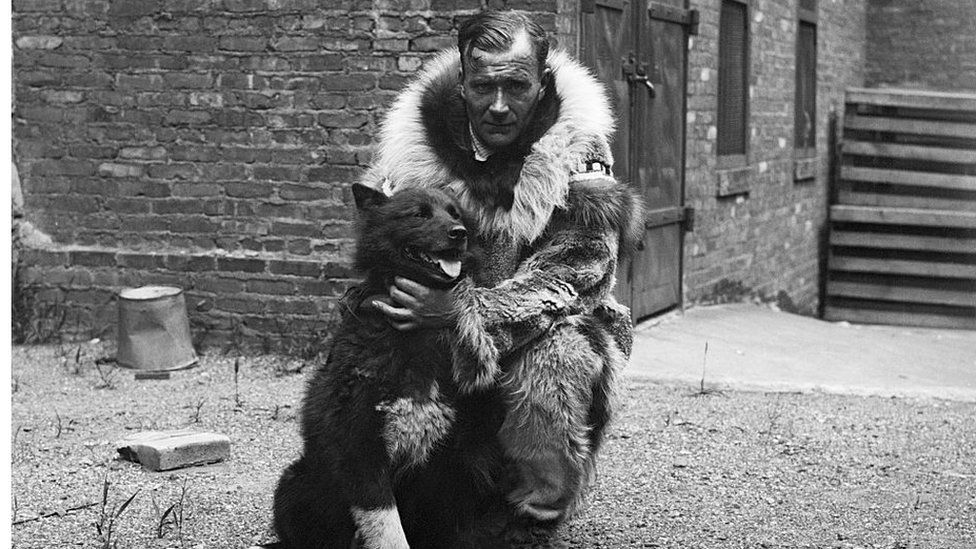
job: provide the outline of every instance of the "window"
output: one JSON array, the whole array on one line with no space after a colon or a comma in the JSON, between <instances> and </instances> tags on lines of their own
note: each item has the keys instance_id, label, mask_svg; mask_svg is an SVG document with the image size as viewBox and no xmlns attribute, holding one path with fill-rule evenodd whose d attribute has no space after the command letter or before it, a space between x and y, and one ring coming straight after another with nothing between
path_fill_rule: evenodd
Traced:
<instances>
[{"instance_id":1,"label":"window","mask_svg":"<svg viewBox=\"0 0 976 549\"><path fill-rule=\"evenodd\" d=\"M798 26L796 48L795 99L795 147L799 157L816 156L816 100L817 78L816 70L817 60L817 35L816 0L801 0L798 12Z\"/></svg>"},{"instance_id":2,"label":"window","mask_svg":"<svg viewBox=\"0 0 976 549\"><path fill-rule=\"evenodd\" d=\"M748 92L748 20L747 5L737 0L722 0L720 17L718 81L717 151L720 156L741 156L744 164L748 134L748 114L747 110Z\"/></svg>"}]
</instances>

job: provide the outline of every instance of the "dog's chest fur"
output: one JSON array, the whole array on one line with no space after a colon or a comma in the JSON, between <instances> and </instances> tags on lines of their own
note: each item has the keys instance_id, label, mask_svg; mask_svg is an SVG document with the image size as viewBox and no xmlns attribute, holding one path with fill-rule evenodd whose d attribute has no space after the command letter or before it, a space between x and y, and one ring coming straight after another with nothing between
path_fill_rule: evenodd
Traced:
<instances>
[{"instance_id":1,"label":"dog's chest fur","mask_svg":"<svg viewBox=\"0 0 976 549\"><path fill-rule=\"evenodd\" d=\"M434 448L448 435L455 418L453 402L455 395L450 359L438 331L424 330L401 333L391 328L377 314L360 310L355 317L347 317L336 336L332 352L322 372L312 381L323 391L329 393L327 406L345 414L356 409L367 416L354 419L361 426L374 425L385 449L395 467L411 466L424 463Z\"/></svg>"}]
</instances>

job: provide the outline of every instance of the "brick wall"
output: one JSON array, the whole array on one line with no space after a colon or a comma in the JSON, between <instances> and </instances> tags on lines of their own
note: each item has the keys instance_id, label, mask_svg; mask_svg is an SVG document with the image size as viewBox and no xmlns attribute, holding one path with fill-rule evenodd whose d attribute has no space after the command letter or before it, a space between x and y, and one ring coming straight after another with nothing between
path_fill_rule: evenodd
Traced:
<instances>
[{"instance_id":1,"label":"brick wall","mask_svg":"<svg viewBox=\"0 0 976 549\"><path fill-rule=\"evenodd\" d=\"M577 52L579 3L573 0L339 0L324 3L305 0L14 0L14 146L25 198L25 219L55 242L26 251L21 279L44 301L63 303L74 314L66 329L89 334L112 330L115 313L114 292L125 286L172 284L186 288L196 336L222 341L235 333L277 344L282 335L312 337L323 329L338 296L356 279L349 266L352 207L348 186L369 162L375 130L386 105L435 50L451 45L459 19L488 5L534 10L564 48ZM802 309L816 308L827 194L831 117L840 114L844 87L864 84L866 0L820 0L818 31L818 155L807 167L816 177L797 181L793 147L793 98L796 1L751 0L750 136L748 161L734 192L718 191L730 174L716 167L715 141L719 0L691 0L701 16L700 33L692 38L689 66L686 202L697 209L696 229L686 239L684 289L687 302L709 301L730 288L743 288L765 296L786 295Z\"/></svg>"},{"instance_id":2,"label":"brick wall","mask_svg":"<svg viewBox=\"0 0 976 549\"><path fill-rule=\"evenodd\" d=\"M723 291L739 290L770 298L780 294L804 311L815 311L818 305L820 264L827 206L830 147L830 117L841 115L845 87L863 85L866 0L819 0L818 16L817 156L804 169L813 170L814 178L798 180L794 175L794 76L797 20L796 1L752 0L749 5L750 61L749 136L747 166L740 171L718 170L716 152L718 66L719 0L691 0L692 7L700 10L700 35L693 36L689 59L686 202L696 208L696 230L686 236L684 294L687 302L721 300Z\"/></svg>"},{"instance_id":3,"label":"brick wall","mask_svg":"<svg viewBox=\"0 0 976 549\"><path fill-rule=\"evenodd\" d=\"M971 0L869 0L867 30L868 41L866 78L868 86L889 86L951 91L976 91L976 3Z\"/></svg>"},{"instance_id":4,"label":"brick wall","mask_svg":"<svg viewBox=\"0 0 976 549\"><path fill-rule=\"evenodd\" d=\"M185 288L195 330L218 342L233 333L312 336L321 329L336 300L356 277L348 268L353 210L348 187L370 160L373 137L385 106L436 49L453 46L458 20L487 6L537 11L541 21L570 51L576 50L576 3L567 0L95 0L13 0L14 81L14 154L24 189L25 221L55 242L23 253L21 279L41 300L71 309L66 329L86 335L111 331L116 310L113 295L120 287L170 283Z\"/></svg>"}]
</instances>

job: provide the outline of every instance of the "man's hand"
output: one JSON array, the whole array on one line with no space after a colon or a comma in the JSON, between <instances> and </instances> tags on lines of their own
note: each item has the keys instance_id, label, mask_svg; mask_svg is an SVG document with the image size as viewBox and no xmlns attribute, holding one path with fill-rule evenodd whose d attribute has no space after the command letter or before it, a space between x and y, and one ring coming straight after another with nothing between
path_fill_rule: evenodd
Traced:
<instances>
[{"instance_id":1,"label":"man's hand","mask_svg":"<svg viewBox=\"0 0 976 549\"><path fill-rule=\"evenodd\" d=\"M374 308L384 314L391 325L399 331L408 331L420 328L442 328L454 324L454 300L450 290L441 290L429 288L406 278L396 277L390 289L389 299L372 299L371 303Z\"/></svg>"}]
</instances>

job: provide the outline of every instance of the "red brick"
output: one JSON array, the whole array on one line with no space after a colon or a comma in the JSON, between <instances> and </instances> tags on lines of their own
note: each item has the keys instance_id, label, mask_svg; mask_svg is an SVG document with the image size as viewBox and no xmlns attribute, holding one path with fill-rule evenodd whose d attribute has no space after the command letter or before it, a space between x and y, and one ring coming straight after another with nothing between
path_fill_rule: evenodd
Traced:
<instances>
[{"instance_id":1,"label":"red brick","mask_svg":"<svg viewBox=\"0 0 976 549\"><path fill-rule=\"evenodd\" d=\"M192 52L196 54L203 53L207 53L216 50L217 44L217 38L206 36L170 36L163 39L163 47L168 50Z\"/></svg>"},{"instance_id":2,"label":"red brick","mask_svg":"<svg viewBox=\"0 0 976 549\"><path fill-rule=\"evenodd\" d=\"M196 283L196 289L206 292L210 292L218 294L231 294L240 293L245 290L245 282L240 280L227 278L215 278L207 277L198 279Z\"/></svg>"},{"instance_id":3,"label":"red brick","mask_svg":"<svg viewBox=\"0 0 976 549\"><path fill-rule=\"evenodd\" d=\"M320 186L290 185L283 185L279 190L278 194L282 199L289 200L307 201L318 200L327 200L333 198L335 192L333 188Z\"/></svg>"},{"instance_id":4,"label":"red brick","mask_svg":"<svg viewBox=\"0 0 976 549\"><path fill-rule=\"evenodd\" d=\"M244 183L228 183L222 184L227 195L231 197L246 198L259 198L270 197L273 191L273 187L270 184L257 182L248 182Z\"/></svg>"},{"instance_id":5,"label":"red brick","mask_svg":"<svg viewBox=\"0 0 976 549\"><path fill-rule=\"evenodd\" d=\"M337 182L353 182L362 174L362 169L343 166L322 166L308 169L307 176L310 181Z\"/></svg>"},{"instance_id":6,"label":"red brick","mask_svg":"<svg viewBox=\"0 0 976 549\"><path fill-rule=\"evenodd\" d=\"M269 271L274 274L288 275L315 278L319 277L322 271L321 265L317 262L301 261L293 261L273 260L269 262Z\"/></svg>"},{"instance_id":7,"label":"red brick","mask_svg":"<svg viewBox=\"0 0 976 549\"><path fill-rule=\"evenodd\" d=\"M354 277L356 274L351 263L328 261L322 264L323 270L323 276L331 278L347 278Z\"/></svg>"},{"instance_id":8,"label":"red brick","mask_svg":"<svg viewBox=\"0 0 976 549\"><path fill-rule=\"evenodd\" d=\"M307 239L289 239L286 246L288 253L296 255L309 255L312 250L311 242Z\"/></svg>"},{"instance_id":9,"label":"red brick","mask_svg":"<svg viewBox=\"0 0 976 549\"><path fill-rule=\"evenodd\" d=\"M121 216L121 230L126 231L141 232L168 231L170 227L169 220L160 217L139 215L140 216Z\"/></svg>"},{"instance_id":10,"label":"red brick","mask_svg":"<svg viewBox=\"0 0 976 549\"><path fill-rule=\"evenodd\" d=\"M332 91L366 91L374 89L376 85L377 79L375 75L367 74L331 74L322 76L321 83L322 89Z\"/></svg>"},{"instance_id":11,"label":"red brick","mask_svg":"<svg viewBox=\"0 0 976 549\"><path fill-rule=\"evenodd\" d=\"M318 38L313 36L307 37L298 37L286 36L277 40L272 44L272 48L277 51L287 52L302 51L313 51L317 50L319 46L319 42Z\"/></svg>"},{"instance_id":12,"label":"red brick","mask_svg":"<svg viewBox=\"0 0 976 549\"><path fill-rule=\"evenodd\" d=\"M135 213L148 213L150 210L150 204L144 200L136 199L108 199L106 202L106 209L107 209L118 214Z\"/></svg>"},{"instance_id":13,"label":"red brick","mask_svg":"<svg viewBox=\"0 0 976 549\"><path fill-rule=\"evenodd\" d=\"M167 113L164 120L167 125L181 126L182 125L206 125L212 122L213 117L209 112L198 110L187 111L173 110Z\"/></svg>"},{"instance_id":14,"label":"red brick","mask_svg":"<svg viewBox=\"0 0 976 549\"><path fill-rule=\"evenodd\" d=\"M253 175L255 179L278 181L297 181L300 176L300 170L296 167L272 166L255 166L253 169Z\"/></svg>"},{"instance_id":15,"label":"red brick","mask_svg":"<svg viewBox=\"0 0 976 549\"><path fill-rule=\"evenodd\" d=\"M128 436L117 444L117 450L124 458L138 462L148 469L154 471L170 470L222 461L230 458L230 438L221 434L183 430L177 431L147 431Z\"/></svg>"},{"instance_id":16,"label":"red brick","mask_svg":"<svg viewBox=\"0 0 976 549\"><path fill-rule=\"evenodd\" d=\"M349 113L341 112L322 113L318 115L318 124L327 128L360 128L368 124L370 118L368 114L360 113Z\"/></svg>"},{"instance_id":17,"label":"red brick","mask_svg":"<svg viewBox=\"0 0 976 549\"><path fill-rule=\"evenodd\" d=\"M51 50L56 49L64 43L64 39L57 36L24 36L16 39L15 44L17 48L24 49L32 49Z\"/></svg>"},{"instance_id":18,"label":"red brick","mask_svg":"<svg viewBox=\"0 0 976 549\"><path fill-rule=\"evenodd\" d=\"M315 303L307 299L300 300L276 301L270 301L267 305L267 309L269 313L291 314L308 316L319 315L319 310Z\"/></svg>"},{"instance_id":19,"label":"red brick","mask_svg":"<svg viewBox=\"0 0 976 549\"><path fill-rule=\"evenodd\" d=\"M317 223L302 223L292 222L274 221L271 227L270 234L278 236L294 236L317 237L321 235L321 231Z\"/></svg>"},{"instance_id":20,"label":"red brick","mask_svg":"<svg viewBox=\"0 0 976 549\"><path fill-rule=\"evenodd\" d=\"M284 281L262 280L251 280L246 283L246 291L261 294L284 295L290 295L295 293L295 287L293 283Z\"/></svg>"},{"instance_id":21,"label":"red brick","mask_svg":"<svg viewBox=\"0 0 976 549\"><path fill-rule=\"evenodd\" d=\"M14 0L13 5L14 12L53 12L60 11L61 7L61 0Z\"/></svg>"},{"instance_id":22,"label":"red brick","mask_svg":"<svg viewBox=\"0 0 976 549\"><path fill-rule=\"evenodd\" d=\"M155 254L123 253L119 253L117 257L118 266L123 267L141 269L154 269L164 267L163 256Z\"/></svg>"},{"instance_id":23,"label":"red brick","mask_svg":"<svg viewBox=\"0 0 976 549\"><path fill-rule=\"evenodd\" d=\"M21 261L36 266L61 266L68 265L70 260L68 252L62 252L45 250L30 248L26 248L19 252Z\"/></svg>"},{"instance_id":24,"label":"red brick","mask_svg":"<svg viewBox=\"0 0 976 549\"><path fill-rule=\"evenodd\" d=\"M118 17L129 18L142 17L154 14L159 8L158 2L154 0L112 0L108 14L112 17Z\"/></svg>"},{"instance_id":25,"label":"red brick","mask_svg":"<svg viewBox=\"0 0 976 549\"><path fill-rule=\"evenodd\" d=\"M232 12L253 12L264 11L267 6L266 0L223 0L222 4L225 10Z\"/></svg>"},{"instance_id":26,"label":"red brick","mask_svg":"<svg viewBox=\"0 0 976 549\"><path fill-rule=\"evenodd\" d=\"M238 313L261 313L266 310L265 303L255 298L233 297L217 297L215 301L216 308L224 311Z\"/></svg>"},{"instance_id":27,"label":"red brick","mask_svg":"<svg viewBox=\"0 0 976 549\"><path fill-rule=\"evenodd\" d=\"M216 269L216 258L208 256L186 255L178 255L170 254L165 257L164 263L167 268L180 271L212 271Z\"/></svg>"},{"instance_id":28,"label":"red brick","mask_svg":"<svg viewBox=\"0 0 976 549\"><path fill-rule=\"evenodd\" d=\"M265 261L257 259L219 257L217 260L217 268L221 271L260 272L264 272L268 266Z\"/></svg>"},{"instance_id":29,"label":"red brick","mask_svg":"<svg viewBox=\"0 0 976 549\"><path fill-rule=\"evenodd\" d=\"M335 71L343 68L343 56L335 54L319 54L299 57L294 60L296 70L304 72L312 72Z\"/></svg>"}]
</instances>

